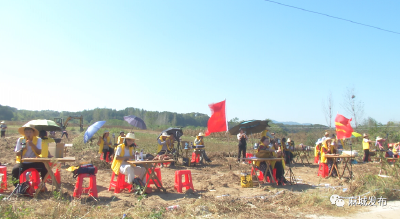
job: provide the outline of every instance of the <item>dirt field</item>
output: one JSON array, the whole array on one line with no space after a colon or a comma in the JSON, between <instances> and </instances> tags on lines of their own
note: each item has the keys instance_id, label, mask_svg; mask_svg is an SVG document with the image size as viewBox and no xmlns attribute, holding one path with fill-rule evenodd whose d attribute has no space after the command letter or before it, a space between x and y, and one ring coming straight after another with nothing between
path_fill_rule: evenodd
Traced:
<instances>
[{"instance_id":1,"label":"dirt field","mask_svg":"<svg viewBox=\"0 0 400 219\"><path fill-rule=\"evenodd\" d=\"M63 198L70 203L79 203L85 206L84 210L75 212L76 217L86 216L93 219L100 215L104 218L118 218L125 214L134 218L138 216L153 218L176 217L180 218L191 217L220 217L225 218L229 217L238 218L258 217L277 218L286 217L309 218L317 218L324 215L343 216L361 211L366 211L367 207L350 207L346 206L342 208L330 204L330 195L335 194L345 196L352 189L352 185L348 182L348 178L339 179L333 178L324 179L317 176L318 164L295 164L292 168L294 174L299 183L295 185L280 186L269 184L259 187L257 185L252 188L240 188L240 173L245 172L250 172L251 166L247 164L239 164L235 162L235 158L227 156L227 153L207 153L213 162L207 165L192 167L185 167L178 165L173 168L161 168L162 182L167 191L166 193L155 190L145 198L126 191L115 195L113 191L108 191L111 175L110 164L100 161L99 156L95 151L76 152L71 148L67 155L76 157L77 163L68 163L61 168ZM65 170L70 165L78 165L81 162L90 162L99 168L97 175L97 187L99 194L99 198L95 200L86 196L77 202L72 196L74 188L76 182L71 173ZM12 168L15 163L14 148L18 136L14 135L0 140L0 162L7 165L8 175L11 175ZM183 169L191 170L195 190L178 193L174 190L174 171ZM379 170L377 163L353 165L353 170L356 176L362 173L369 173L378 174ZM41 202L45 205L65 202L57 202L55 195L51 192L52 186L48 184L46 188L50 191L40 194L36 203ZM50 217L62 215L62 209L55 213L54 207L45 206L51 210L53 216L47 214L36 207L28 217ZM13 198L13 203L29 202L31 198ZM179 209L171 210L164 210L167 206L179 205ZM71 143L76 134L70 133L70 140L63 142ZM3 194L8 195L13 189L12 185ZM96 211L91 208L96 205ZM89 205L92 210L87 210ZM308 161L313 162L312 157ZM287 166L284 172L288 172Z\"/></svg>"}]
</instances>

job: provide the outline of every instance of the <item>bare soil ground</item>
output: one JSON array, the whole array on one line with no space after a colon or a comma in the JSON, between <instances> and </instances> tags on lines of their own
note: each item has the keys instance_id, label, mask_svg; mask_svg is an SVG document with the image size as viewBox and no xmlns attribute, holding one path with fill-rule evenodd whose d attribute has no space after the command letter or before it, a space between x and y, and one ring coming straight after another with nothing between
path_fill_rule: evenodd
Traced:
<instances>
[{"instance_id":1,"label":"bare soil ground","mask_svg":"<svg viewBox=\"0 0 400 219\"><path fill-rule=\"evenodd\" d=\"M334 178L323 179L317 176L318 164L296 164L291 167L298 181L297 185L290 185L280 186L269 184L259 187L257 185L252 188L240 188L240 173L245 172L250 172L251 166L247 164L238 164L234 158L222 153L207 153L213 162L207 165L192 167L177 166L173 168L161 168L162 182L167 191L166 193L155 190L145 198L140 200L140 196L124 191L118 194L108 190L111 177L110 164L100 161L99 154L94 151L77 152L70 148L67 156L76 157L77 163L67 163L61 169L62 192L64 198L74 203L72 196L76 180L72 177L72 173L65 170L69 165L77 165L81 162L89 162L98 167L97 180L97 187L99 194L99 198L95 199L85 196L78 202L85 206L94 206L107 212L100 210L84 210L88 212L75 211L76 217L84 215L94 218L99 214L104 218L121 216L125 213L132 217L138 216L155 218L159 216L164 218L175 217L181 218L190 217L230 217L237 218L260 217L274 218L291 217L304 218L309 217L313 218L325 215L343 216L360 211L367 211L367 207L346 207L340 208L330 204L330 194L337 194L347 196L345 190L351 188L347 178L338 179ZM13 135L0 140L0 162L7 165L7 174L11 176L11 170L15 163L15 156L13 152L18 135ZM187 169L191 170L195 191L187 191L181 194L174 191L174 180L175 170ZM366 172L378 174L379 168L375 162L367 164L353 165L355 175ZM49 200L54 198L54 193L51 192L52 186L48 184L46 189L50 190L39 195L37 203L42 202L45 209L50 207L45 205L55 204ZM52 217L56 214L52 207L52 215L48 215L36 207L31 217ZM170 211L162 210L171 205L180 205L178 209ZM70 140L63 139L64 143L70 143L78 134L70 133ZM13 203L28 202L29 198L14 199ZM10 194L15 187L10 186L3 194ZM309 162L313 162L313 158L309 158ZM288 173L288 167L284 170Z\"/></svg>"}]
</instances>

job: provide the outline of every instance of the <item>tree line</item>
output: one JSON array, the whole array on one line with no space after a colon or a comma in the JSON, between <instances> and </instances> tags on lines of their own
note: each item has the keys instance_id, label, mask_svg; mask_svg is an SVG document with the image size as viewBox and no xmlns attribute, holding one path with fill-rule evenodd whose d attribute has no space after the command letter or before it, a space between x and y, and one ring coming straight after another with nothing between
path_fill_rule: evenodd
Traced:
<instances>
[{"instance_id":1,"label":"tree line","mask_svg":"<svg viewBox=\"0 0 400 219\"><path fill-rule=\"evenodd\" d=\"M169 112L147 111L147 110L130 107L120 110L104 108L98 108L90 110L86 110L75 112L61 111L63 112L48 110L35 111L29 110L21 110L12 107L0 105L0 120L19 121L27 121L35 119L45 119L52 120L57 117L61 117L65 119L69 116L83 116L84 125L89 125L94 123L94 122L103 120L107 121L106 125L125 126L131 126L126 122L124 120L124 116L133 115L138 117L144 120L148 128L153 129L160 129L172 126L193 127L206 127L209 117L208 115L200 113L179 113ZM71 123L77 123L80 121L71 120Z\"/></svg>"}]
</instances>

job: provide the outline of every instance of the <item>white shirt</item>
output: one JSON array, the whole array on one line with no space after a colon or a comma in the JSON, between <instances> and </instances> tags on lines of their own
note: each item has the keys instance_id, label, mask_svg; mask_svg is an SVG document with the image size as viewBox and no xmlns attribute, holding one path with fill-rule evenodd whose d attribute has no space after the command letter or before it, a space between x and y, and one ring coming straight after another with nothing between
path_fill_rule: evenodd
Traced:
<instances>
[{"instance_id":1,"label":"white shirt","mask_svg":"<svg viewBox=\"0 0 400 219\"><path fill-rule=\"evenodd\" d=\"M22 158L35 158L36 156L34 152L32 150L31 146L26 145L26 151L25 155L22 156ZM17 142L16 146L15 151L16 152L22 149L22 141L21 143L19 138L17 141ZM36 145L37 148L41 150L42 139L40 138L39 137ZM23 162L26 163L31 163L29 162Z\"/></svg>"},{"instance_id":2,"label":"white shirt","mask_svg":"<svg viewBox=\"0 0 400 219\"><path fill-rule=\"evenodd\" d=\"M237 134L237 138L240 142L241 137L241 133ZM246 139L247 141L247 136L245 137ZM243 134L245 134L244 132Z\"/></svg>"},{"instance_id":3,"label":"white shirt","mask_svg":"<svg viewBox=\"0 0 400 219\"><path fill-rule=\"evenodd\" d=\"M125 146L124 151L124 156L122 157L127 157L131 156L129 153L129 147ZM117 149L115 153L116 156L120 156L122 151L122 147L117 147ZM133 150L133 154L135 153Z\"/></svg>"}]
</instances>

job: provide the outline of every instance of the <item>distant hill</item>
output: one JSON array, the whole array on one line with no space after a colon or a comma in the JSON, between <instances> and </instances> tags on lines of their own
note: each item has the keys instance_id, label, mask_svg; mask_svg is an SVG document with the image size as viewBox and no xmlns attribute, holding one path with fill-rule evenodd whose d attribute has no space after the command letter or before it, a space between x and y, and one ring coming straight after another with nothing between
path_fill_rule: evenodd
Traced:
<instances>
[{"instance_id":1,"label":"distant hill","mask_svg":"<svg viewBox=\"0 0 400 219\"><path fill-rule=\"evenodd\" d=\"M290 122L281 122L274 120L272 120L272 123L278 124L291 125L303 125L307 126L310 125L314 125L311 123L301 123L289 121Z\"/></svg>"}]
</instances>

